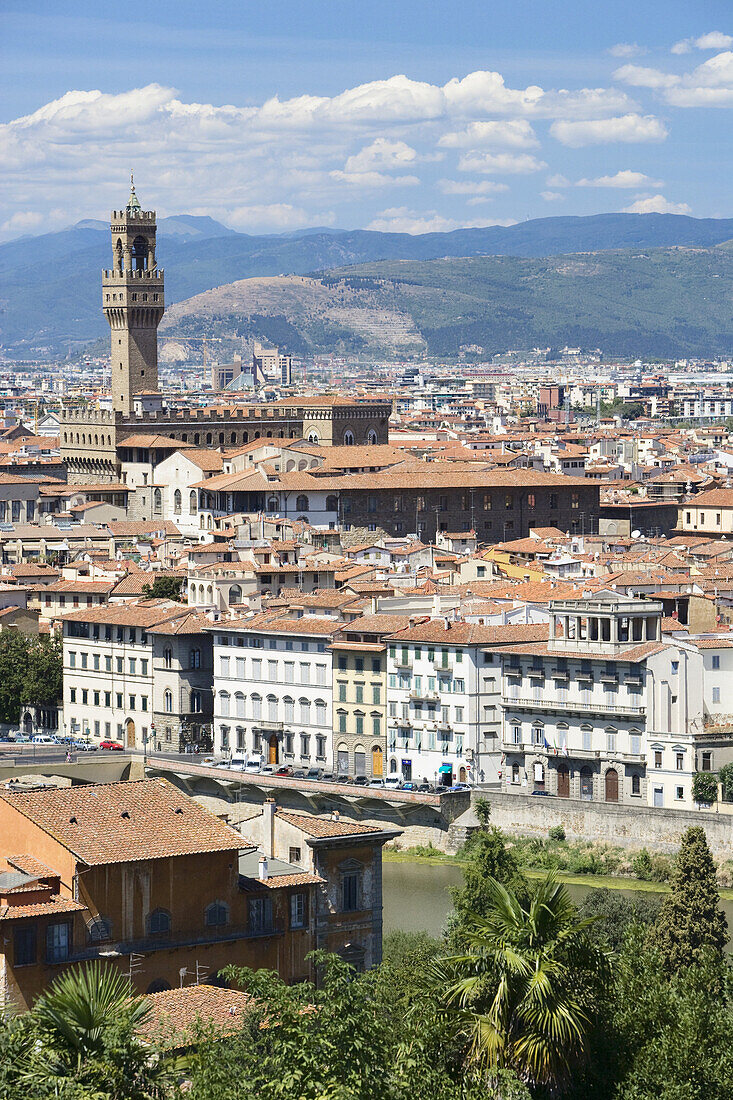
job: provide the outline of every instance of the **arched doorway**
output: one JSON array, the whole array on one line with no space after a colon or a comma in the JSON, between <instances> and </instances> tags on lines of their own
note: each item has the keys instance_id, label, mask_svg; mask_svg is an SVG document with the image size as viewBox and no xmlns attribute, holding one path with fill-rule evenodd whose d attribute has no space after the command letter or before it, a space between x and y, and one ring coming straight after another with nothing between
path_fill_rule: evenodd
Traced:
<instances>
[{"instance_id":1,"label":"arched doorway","mask_svg":"<svg viewBox=\"0 0 733 1100\"><path fill-rule=\"evenodd\" d=\"M373 746L372 751L372 776L376 778L381 778L383 775L383 753L380 746Z\"/></svg>"},{"instance_id":2,"label":"arched doorway","mask_svg":"<svg viewBox=\"0 0 733 1100\"><path fill-rule=\"evenodd\" d=\"M29 736L32 735L33 729L33 720L32 716L30 712L26 712L23 722L24 726L24 733Z\"/></svg>"},{"instance_id":3,"label":"arched doorway","mask_svg":"<svg viewBox=\"0 0 733 1100\"><path fill-rule=\"evenodd\" d=\"M279 763L278 758L278 739L276 734L272 734L269 738L268 743L268 763L272 765L276 765Z\"/></svg>"},{"instance_id":4,"label":"arched doorway","mask_svg":"<svg viewBox=\"0 0 733 1100\"><path fill-rule=\"evenodd\" d=\"M132 719L128 719L126 725L126 746L129 748L135 748L135 724Z\"/></svg>"},{"instance_id":5,"label":"arched doorway","mask_svg":"<svg viewBox=\"0 0 733 1100\"><path fill-rule=\"evenodd\" d=\"M615 769L611 768L605 772L605 800L608 802L617 802L619 795L618 773Z\"/></svg>"},{"instance_id":6,"label":"arched doorway","mask_svg":"<svg viewBox=\"0 0 733 1100\"><path fill-rule=\"evenodd\" d=\"M465 783L467 775L465 766L461 766L459 770L459 783Z\"/></svg>"},{"instance_id":7,"label":"arched doorway","mask_svg":"<svg viewBox=\"0 0 733 1100\"><path fill-rule=\"evenodd\" d=\"M557 770L557 791L558 797L566 798L570 798L570 784L569 769L567 765L561 764Z\"/></svg>"},{"instance_id":8,"label":"arched doorway","mask_svg":"<svg viewBox=\"0 0 733 1100\"><path fill-rule=\"evenodd\" d=\"M580 778L580 795L582 800L593 800L593 774L590 767L585 766L581 769Z\"/></svg>"}]
</instances>

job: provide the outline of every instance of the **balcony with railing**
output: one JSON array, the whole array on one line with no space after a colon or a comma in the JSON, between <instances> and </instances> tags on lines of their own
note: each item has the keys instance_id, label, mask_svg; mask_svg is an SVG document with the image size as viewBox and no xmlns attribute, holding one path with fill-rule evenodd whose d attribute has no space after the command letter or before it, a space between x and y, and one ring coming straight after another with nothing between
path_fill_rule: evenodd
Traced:
<instances>
[{"instance_id":1,"label":"balcony with railing","mask_svg":"<svg viewBox=\"0 0 733 1100\"><path fill-rule=\"evenodd\" d=\"M504 706L508 709L528 709L558 713L576 712L586 714L610 714L625 715L642 718L645 714L646 708L642 704L631 705L618 703L606 694L602 699L584 700L569 698L560 700L549 698L545 695L536 698L523 696L513 697L509 696L505 697Z\"/></svg>"},{"instance_id":2,"label":"balcony with railing","mask_svg":"<svg viewBox=\"0 0 733 1100\"><path fill-rule=\"evenodd\" d=\"M413 688L409 694L410 699L418 701L436 702L440 700L440 695L438 691L434 689L420 688Z\"/></svg>"},{"instance_id":3,"label":"balcony with railing","mask_svg":"<svg viewBox=\"0 0 733 1100\"><path fill-rule=\"evenodd\" d=\"M103 941L71 946L67 954L57 951L47 954L46 961L50 966L92 959L111 959L132 954L149 954L157 951L235 941L243 939L256 939L284 935L284 924L271 922L263 927L248 925L242 926L226 925L184 932L177 934L170 933L149 935L138 939L117 942Z\"/></svg>"}]
</instances>

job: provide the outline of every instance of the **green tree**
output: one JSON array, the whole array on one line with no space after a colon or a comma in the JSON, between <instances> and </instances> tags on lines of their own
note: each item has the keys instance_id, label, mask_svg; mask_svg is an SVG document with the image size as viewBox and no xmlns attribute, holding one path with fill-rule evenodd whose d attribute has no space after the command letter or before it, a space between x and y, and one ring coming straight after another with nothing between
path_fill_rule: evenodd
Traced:
<instances>
[{"instance_id":1,"label":"green tree","mask_svg":"<svg viewBox=\"0 0 733 1100\"><path fill-rule=\"evenodd\" d=\"M609 945L615 953L620 951L627 935L633 926L638 925L648 928L655 923L661 904L661 896L654 894L640 894L632 899L625 896L619 891L606 888L588 890L578 906L578 914L582 917L593 917L596 922L594 933L605 935Z\"/></svg>"},{"instance_id":2,"label":"green tree","mask_svg":"<svg viewBox=\"0 0 733 1100\"><path fill-rule=\"evenodd\" d=\"M178 601L180 600L183 578L169 575L163 575L155 578L152 584L144 584L142 588L143 595L147 598L164 599Z\"/></svg>"},{"instance_id":3,"label":"green tree","mask_svg":"<svg viewBox=\"0 0 733 1100\"><path fill-rule=\"evenodd\" d=\"M63 698L63 663L62 640L59 635L41 635L31 640L27 652L27 666L22 691L21 701L26 704L31 703L50 703Z\"/></svg>"},{"instance_id":4,"label":"green tree","mask_svg":"<svg viewBox=\"0 0 733 1100\"><path fill-rule=\"evenodd\" d=\"M718 782L717 775L712 772L697 772L693 778L692 795L694 801L701 804L708 805L714 803L717 799L717 786Z\"/></svg>"},{"instance_id":5,"label":"green tree","mask_svg":"<svg viewBox=\"0 0 733 1100\"><path fill-rule=\"evenodd\" d=\"M499 1070L511 1070L532 1089L545 1089L556 1095L567 1090L575 1074L588 1058L590 1034L599 996L610 977L609 956L605 948L594 943L590 935L591 919L579 919L565 887L549 876L534 887L526 904L494 878L486 885L490 902L485 915L474 917L471 930L464 933L465 951L435 962L429 970L434 994L441 998L445 1016L464 1043L467 1066L476 1073L489 1075Z\"/></svg>"},{"instance_id":6,"label":"green tree","mask_svg":"<svg viewBox=\"0 0 733 1100\"><path fill-rule=\"evenodd\" d=\"M471 925L475 915L485 916L494 904L493 880L511 885L514 891L526 897L526 882L514 855L507 847L503 833L496 826L489 826L472 834L463 849L468 861L463 869L464 881L463 886L450 888L454 909L449 924L449 940L457 946L464 928Z\"/></svg>"},{"instance_id":7,"label":"green tree","mask_svg":"<svg viewBox=\"0 0 733 1100\"><path fill-rule=\"evenodd\" d=\"M20 718L20 710L28 664L29 639L27 635L13 631L0 633L0 723L17 724Z\"/></svg>"},{"instance_id":8,"label":"green tree","mask_svg":"<svg viewBox=\"0 0 733 1100\"><path fill-rule=\"evenodd\" d=\"M705 830L700 826L691 826L684 835L670 883L671 893L664 898L654 929L654 940L669 972L700 963L708 948L721 955L728 939L726 918L720 907L713 859L707 844Z\"/></svg>"},{"instance_id":9,"label":"green tree","mask_svg":"<svg viewBox=\"0 0 733 1100\"><path fill-rule=\"evenodd\" d=\"M723 801L729 802L733 801L733 762L725 765L720 768L718 774L718 779L722 787L722 797Z\"/></svg>"},{"instance_id":10,"label":"green tree","mask_svg":"<svg viewBox=\"0 0 733 1100\"><path fill-rule=\"evenodd\" d=\"M18 1093L40 1098L61 1097L77 1100L158 1100L167 1097L175 1080L173 1072L157 1055L155 1048L138 1037L137 1029L150 1011L150 1004L142 998L131 997L129 980L117 969L95 961L85 967L68 971L56 979L21 1022L26 1041L18 1066Z\"/></svg>"}]
</instances>

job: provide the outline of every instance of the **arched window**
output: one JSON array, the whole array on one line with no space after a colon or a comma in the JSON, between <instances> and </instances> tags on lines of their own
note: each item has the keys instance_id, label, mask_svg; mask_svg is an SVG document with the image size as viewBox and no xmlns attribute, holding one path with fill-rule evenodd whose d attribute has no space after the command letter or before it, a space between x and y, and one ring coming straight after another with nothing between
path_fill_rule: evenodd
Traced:
<instances>
[{"instance_id":1,"label":"arched window","mask_svg":"<svg viewBox=\"0 0 733 1100\"><path fill-rule=\"evenodd\" d=\"M329 495L326 499L326 511L330 511L334 512L338 511L338 499L336 495Z\"/></svg>"},{"instance_id":2,"label":"arched window","mask_svg":"<svg viewBox=\"0 0 733 1100\"><path fill-rule=\"evenodd\" d=\"M228 692L222 691L220 694L220 714L225 717L229 716L230 712L230 696Z\"/></svg>"},{"instance_id":3,"label":"arched window","mask_svg":"<svg viewBox=\"0 0 733 1100\"><path fill-rule=\"evenodd\" d=\"M176 489L174 495L174 514L179 515L181 514L182 502L182 498L180 489Z\"/></svg>"},{"instance_id":4,"label":"arched window","mask_svg":"<svg viewBox=\"0 0 733 1100\"><path fill-rule=\"evenodd\" d=\"M152 911L149 915L147 921L147 930L149 935L160 934L169 932L171 928L171 914L163 908L159 908Z\"/></svg>"},{"instance_id":5,"label":"arched window","mask_svg":"<svg viewBox=\"0 0 733 1100\"><path fill-rule=\"evenodd\" d=\"M236 584L230 587L229 592L229 604L239 604L242 600L242 588Z\"/></svg>"},{"instance_id":6,"label":"arched window","mask_svg":"<svg viewBox=\"0 0 733 1100\"><path fill-rule=\"evenodd\" d=\"M279 507L279 502L277 497L273 496L268 498L267 511L272 512L278 511Z\"/></svg>"},{"instance_id":7,"label":"arched window","mask_svg":"<svg viewBox=\"0 0 733 1100\"><path fill-rule=\"evenodd\" d=\"M164 709L166 713L172 713L173 709L173 696L171 691L167 689L164 694Z\"/></svg>"},{"instance_id":8,"label":"arched window","mask_svg":"<svg viewBox=\"0 0 733 1100\"><path fill-rule=\"evenodd\" d=\"M213 441L213 436L211 432L208 432L206 436L206 444L211 445Z\"/></svg>"},{"instance_id":9,"label":"arched window","mask_svg":"<svg viewBox=\"0 0 733 1100\"><path fill-rule=\"evenodd\" d=\"M325 701L321 699L315 699L315 708L316 724L320 726L325 726L326 722L326 716L327 710Z\"/></svg>"},{"instance_id":10,"label":"arched window","mask_svg":"<svg viewBox=\"0 0 733 1100\"><path fill-rule=\"evenodd\" d=\"M164 667L169 670L172 666L172 650L169 648L165 648L163 653L164 663Z\"/></svg>"},{"instance_id":11,"label":"arched window","mask_svg":"<svg viewBox=\"0 0 733 1100\"><path fill-rule=\"evenodd\" d=\"M320 444L320 436L316 430L311 430L308 435L308 442L312 444Z\"/></svg>"},{"instance_id":12,"label":"arched window","mask_svg":"<svg viewBox=\"0 0 733 1100\"><path fill-rule=\"evenodd\" d=\"M144 271L146 268L148 248L148 242L144 237L139 236L134 239L132 250L132 266L134 271Z\"/></svg>"},{"instance_id":13,"label":"arched window","mask_svg":"<svg viewBox=\"0 0 733 1100\"><path fill-rule=\"evenodd\" d=\"M200 434L195 432L194 437L194 444L197 445L200 443Z\"/></svg>"},{"instance_id":14,"label":"arched window","mask_svg":"<svg viewBox=\"0 0 733 1100\"><path fill-rule=\"evenodd\" d=\"M639 773L633 773L631 778L632 782L632 795L641 795L641 779Z\"/></svg>"},{"instance_id":15,"label":"arched window","mask_svg":"<svg viewBox=\"0 0 733 1100\"><path fill-rule=\"evenodd\" d=\"M296 511L301 512L309 512L309 503L308 496L304 494L300 494L296 499Z\"/></svg>"},{"instance_id":16,"label":"arched window","mask_svg":"<svg viewBox=\"0 0 733 1100\"><path fill-rule=\"evenodd\" d=\"M227 925L229 921L229 907L222 901L217 900L206 907L205 912L205 924L209 927L219 927Z\"/></svg>"},{"instance_id":17,"label":"arched window","mask_svg":"<svg viewBox=\"0 0 733 1100\"><path fill-rule=\"evenodd\" d=\"M251 696L252 710L252 718L258 720L262 718L262 697L258 694L254 694Z\"/></svg>"},{"instance_id":18,"label":"arched window","mask_svg":"<svg viewBox=\"0 0 733 1100\"><path fill-rule=\"evenodd\" d=\"M390 774L397 774L397 760L393 756L390 760Z\"/></svg>"},{"instance_id":19,"label":"arched window","mask_svg":"<svg viewBox=\"0 0 733 1100\"><path fill-rule=\"evenodd\" d=\"M156 487L153 494L153 504L154 514L159 515L162 513L162 493L160 489Z\"/></svg>"},{"instance_id":20,"label":"arched window","mask_svg":"<svg viewBox=\"0 0 733 1100\"><path fill-rule=\"evenodd\" d=\"M294 698L287 696L283 698L284 720L287 723L292 723L294 720Z\"/></svg>"},{"instance_id":21,"label":"arched window","mask_svg":"<svg viewBox=\"0 0 733 1100\"><path fill-rule=\"evenodd\" d=\"M159 978L152 981L146 989L146 995L171 990L171 985L164 979Z\"/></svg>"},{"instance_id":22,"label":"arched window","mask_svg":"<svg viewBox=\"0 0 733 1100\"><path fill-rule=\"evenodd\" d=\"M230 440L231 444L236 444L237 440L236 432L232 432L231 435Z\"/></svg>"},{"instance_id":23,"label":"arched window","mask_svg":"<svg viewBox=\"0 0 733 1100\"><path fill-rule=\"evenodd\" d=\"M306 698L302 698L299 700L300 712L300 721L304 724L310 724L310 701Z\"/></svg>"},{"instance_id":24,"label":"arched window","mask_svg":"<svg viewBox=\"0 0 733 1100\"><path fill-rule=\"evenodd\" d=\"M235 712L237 717L241 718L245 718L245 698L243 692L237 692L235 695Z\"/></svg>"},{"instance_id":25,"label":"arched window","mask_svg":"<svg viewBox=\"0 0 733 1100\"><path fill-rule=\"evenodd\" d=\"M353 431L347 429L344 433L343 437L343 441L344 445L354 445L355 440Z\"/></svg>"},{"instance_id":26,"label":"arched window","mask_svg":"<svg viewBox=\"0 0 733 1100\"><path fill-rule=\"evenodd\" d=\"M197 494L195 490L191 490L189 494L189 514L195 515L198 507Z\"/></svg>"},{"instance_id":27,"label":"arched window","mask_svg":"<svg viewBox=\"0 0 733 1100\"><path fill-rule=\"evenodd\" d=\"M88 926L88 933L90 941L94 943L110 940L112 936L112 928L111 921L103 917L99 916L89 921Z\"/></svg>"},{"instance_id":28,"label":"arched window","mask_svg":"<svg viewBox=\"0 0 733 1100\"><path fill-rule=\"evenodd\" d=\"M367 444L372 445L376 445L378 440L377 439L377 434L374 429L370 429L367 435Z\"/></svg>"}]
</instances>

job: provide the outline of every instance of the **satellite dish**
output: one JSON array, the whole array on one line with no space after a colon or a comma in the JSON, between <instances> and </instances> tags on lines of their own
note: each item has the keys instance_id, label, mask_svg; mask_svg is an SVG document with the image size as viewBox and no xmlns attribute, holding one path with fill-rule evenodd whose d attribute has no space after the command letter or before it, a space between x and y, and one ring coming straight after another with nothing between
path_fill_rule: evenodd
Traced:
<instances>
[{"instance_id":1,"label":"satellite dish","mask_svg":"<svg viewBox=\"0 0 733 1100\"><path fill-rule=\"evenodd\" d=\"M631 538L634 539L639 539L641 536L641 532L638 530L633 530L631 534Z\"/></svg>"}]
</instances>

